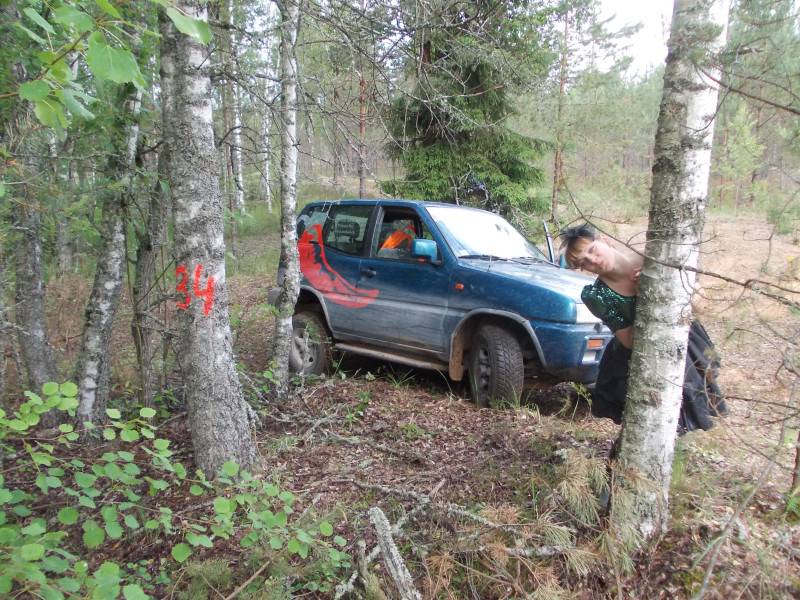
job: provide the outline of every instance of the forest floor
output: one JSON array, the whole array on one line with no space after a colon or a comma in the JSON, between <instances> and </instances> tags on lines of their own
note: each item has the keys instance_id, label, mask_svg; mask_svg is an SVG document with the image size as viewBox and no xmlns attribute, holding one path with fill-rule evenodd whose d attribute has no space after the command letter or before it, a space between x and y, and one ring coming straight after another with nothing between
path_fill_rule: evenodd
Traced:
<instances>
[{"instance_id":1,"label":"forest floor","mask_svg":"<svg viewBox=\"0 0 800 600\"><path fill-rule=\"evenodd\" d=\"M286 405L262 397L256 401L262 425L255 435L266 473L300 498L295 511L325 516L348 542L346 549L355 558L359 539L365 542L368 556L377 541L368 510L380 506L391 523L401 523L394 538L423 598L600 598L689 598L700 590L713 555L713 573L707 587L708 598L800 598L800 502L787 511L798 431L796 380L784 369L784 360L798 361L797 339L800 323L796 313L765 295L742 289L736 282L757 279L779 284L796 303L800 294L800 245L792 236L779 235L760 217L711 214L700 267L731 279L703 276L698 312L722 356L721 382L731 411L712 431L691 433L678 440L670 532L652 549L635 554L627 572L618 560L602 560L611 537L601 518L585 518L570 509L568 488L605 457L620 428L607 420L592 419L586 399L567 383L536 390L520 405L481 409L469 402L467 389L434 373L346 356L333 376L303 385ZM238 319L236 352L246 374L248 391L257 390L269 364L272 318L264 308L266 294L275 280L271 277L232 276L228 282ZM83 284L65 282L52 290L56 333L71 343L59 345L64 353L74 352L74 330L80 319ZM191 443L184 418L176 418L167 427L175 449L189 469ZM381 556L367 560L365 571L375 576L388 597L399 597ZM645 224L617 224L609 231L624 242L643 243ZM230 546L207 550L202 557L238 564L246 551ZM155 540L148 548L118 548L122 556L164 556L169 547ZM510 556L506 548L515 544L541 550L539 557ZM240 252L258 252L259 239L243 240ZM121 367L132 364L130 353L114 357ZM465 515L460 508L477 511L486 522ZM559 527L572 533L565 545ZM732 517L736 524L721 539ZM128 321L121 315L121 336ZM334 597L316 592L305 597Z\"/></svg>"}]
</instances>

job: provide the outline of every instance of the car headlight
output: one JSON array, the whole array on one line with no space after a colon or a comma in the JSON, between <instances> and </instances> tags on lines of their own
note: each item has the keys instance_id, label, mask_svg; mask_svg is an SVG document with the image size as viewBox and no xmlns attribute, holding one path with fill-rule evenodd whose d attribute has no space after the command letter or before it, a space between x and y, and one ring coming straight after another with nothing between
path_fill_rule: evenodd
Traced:
<instances>
[{"instance_id":1,"label":"car headlight","mask_svg":"<svg viewBox=\"0 0 800 600\"><path fill-rule=\"evenodd\" d=\"M576 303L576 323L595 323L599 322L599 319L593 315L586 305L582 303Z\"/></svg>"}]
</instances>

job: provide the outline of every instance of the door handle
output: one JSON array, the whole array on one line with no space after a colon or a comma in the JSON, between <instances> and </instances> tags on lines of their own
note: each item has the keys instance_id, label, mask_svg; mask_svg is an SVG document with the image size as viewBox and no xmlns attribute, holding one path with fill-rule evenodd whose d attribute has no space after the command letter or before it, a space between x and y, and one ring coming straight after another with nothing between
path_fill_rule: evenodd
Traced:
<instances>
[{"instance_id":1,"label":"door handle","mask_svg":"<svg viewBox=\"0 0 800 600\"><path fill-rule=\"evenodd\" d=\"M371 268L365 268L360 270L361 275L362 275L369 277L373 277L377 274L376 273L375 269Z\"/></svg>"}]
</instances>

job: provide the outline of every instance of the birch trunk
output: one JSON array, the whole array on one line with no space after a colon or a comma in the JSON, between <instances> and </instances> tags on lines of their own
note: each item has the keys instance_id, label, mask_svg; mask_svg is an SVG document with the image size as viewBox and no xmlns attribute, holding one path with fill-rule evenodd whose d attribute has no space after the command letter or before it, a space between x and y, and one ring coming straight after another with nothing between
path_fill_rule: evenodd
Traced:
<instances>
[{"instance_id":1,"label":"birch trunk","mask_svg":"<svg viewBox=\"0 0 800 600\"><path fill-rule=\"evenodd\" d=\"M668 497L677 427L681 403L692 295L700 241L705 222L714 122L718 91L701 73L711 65L710 58L725 42L729 0L676 0L674 10L656 138L648 233L637 305L633 354L619 456L622 462L646 475L655 485L651 488L635 491L635 525L647 539L666 532L668 517Z\"/></svg>"},{"instance_id":2,"label":"birch trunk","mask_svg":"<svg viewBox=\"0 0 800 600\"><path fill-rule=\"evenodd\" d=\"M219 168L214 138L209 63L206 50L195 40L179 32L161 10L159 20L162 39L163 119L167 155L165 168L170 186L173 210L177 319L176 351L183 371L185 397L188 408L190 429L198 467L211 477L226 461L233 461L243 468L255 466L256 454L251 428L250 410L243 397L232 348L226 275L221 191L219 185ZM174 4L179 11L197 19L207 20L206 2L187 1Z\"/></svg>"},{"instance_id":3,"label":"birch trunk","mask_svg":"<svg viewBox=\"0 0 800 600\"><path fill-rule=\"evenodd\" d=\"M44 303L44 288L42 268L42 252L39 207L32 203L20 203L15 206L15 228L19 234L19 240L16 245L15 266L16 273L15 294L15 314L21 358L28 377L28 387L39 395L44 384L50 382L58 382L59 378L54 351L50 343L46 322ZM52 418L47 418L52 412L45 415L45 426L53 426Z\"/></svg>"},{"instance_id":4,"label":"birch trunk","mask_svg":"<svg viewBox=\"0 0 800 600\"><path fill-rule=\"evenodd\" d=\"M155 353L153 338L154 325L157 319L152 310L152 290L161 277L155 277L157 256L166 236L168 205L167 199L158 182L151 193L145 226L136 231L137 243L137 251L132 290L133 307L132 334L136 351L139 374L139 396L142 406L151 407L153 399L153 361ZM165 153L160 152L158 171L162 176Z\"/></svg>"},{"instance_id":5,"label":"birch trunk","mask_svg":"<svg viewBox=\"0 0 800 600\"><path fill-rule=\"evenodd\" d=\"M121 92L122 96L119 106L127 107L131 120L126 122L124 116L115 120L112 130L127 133L110 159L109 174L116 181L127 181L128 190L113 191L104 199L100 226L101 244L93 286L86 308L76 376L78 387L78 416L81 422L99 423L105 421L110 389L111 336L124 281L126 262L126 251L124 205L132 180L135 153L139 134L138 117L142 93L131 88Z\"/></svg>"},{"instance_id":6,"label":"birch trunk","mask_svg":"<svg viewBox=\"0 0 800 600\"><path fill-rule=\"evenodd\" d=\"M230 53L232 78L231 85L233 109L233 145L231 152L235 205L237 211L243 211L245 204L243 172L241 96L241 92L238 83L238 65L237 42L234 15L234 1L229 0L228 7L229 22L232 26L230 30Z\"/></svg>"},{"instance_id":7,"label":"birch trunk","mask_svg":"<svg viewBox=\"0 0 800 600\"><path fill-rule=\"evenodd\" d=\"M278 312L273 343L273 353L275 364L275 377L278 382L277 395L282 398L288 393L289 375L289 351L292 338L292 315L299 292L300 271L295 220L297 211L297 188L296 183L298 155L297 122L297 97L298 77L296 49L299 20L299 5L292 0L281 0L276 2L280 13L281 51L281 170L281 259L286 273L277 306Z\"/></svg>"}]
</instances>

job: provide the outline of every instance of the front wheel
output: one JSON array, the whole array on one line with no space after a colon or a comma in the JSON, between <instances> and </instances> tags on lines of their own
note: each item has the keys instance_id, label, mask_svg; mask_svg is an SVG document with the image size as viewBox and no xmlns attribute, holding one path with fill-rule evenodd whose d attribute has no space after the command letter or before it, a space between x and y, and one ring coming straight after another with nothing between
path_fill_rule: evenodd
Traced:
<instances>
[{"instance_id":1,"label":"front wheel","mask_svg":"<svg viewBox=\"0 0 800 600\"><path fill-rule=\"evenodd\" d=\"M472 399L478 406L485 407L493 400L519 401L523 393L524 377L524 368L521 347L516 338L503 328L493 325L486 325L479 328L473 338L469 355L468 372Z\"/></svg>"},{"instance_id":2,"label":"front wheel","mask_svg":"<svg viewBox=\"0 0 800 600\"><path fill-rule=\"evenodd\" d=\"M289 358L290 371L301 374L324 374L330 369L333 360L332 353L332 341L327 333L325 326L317 315L311 312L299 312L292 319L293 330Z\"/></svg>"}]
</instances>

